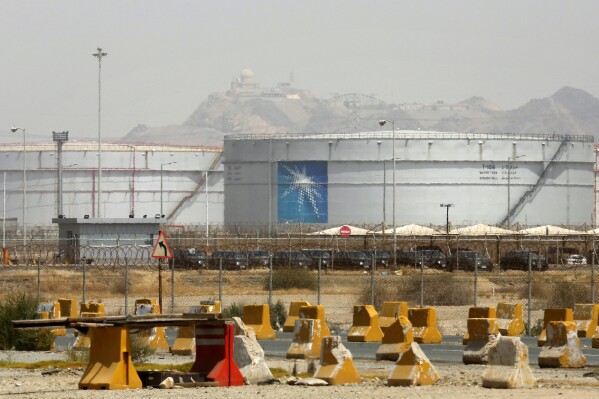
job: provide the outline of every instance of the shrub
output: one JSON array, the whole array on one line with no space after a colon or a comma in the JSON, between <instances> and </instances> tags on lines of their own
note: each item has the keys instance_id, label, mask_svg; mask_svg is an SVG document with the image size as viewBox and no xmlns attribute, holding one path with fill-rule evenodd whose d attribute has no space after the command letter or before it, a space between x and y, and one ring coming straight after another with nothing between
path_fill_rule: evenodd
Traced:
<instances>
[{"instance_id":1,"label":"shrub","mask_svg":"<svg viewBox=\"0 0 599 399\"><path fill-rule=\"evenodd\" d=\"M443 273L439 274L425 275L424 282L424 305L427 306L458 306L472 304L474 295L473 284L471 279L466 278L452 274ZM419 275L408 275L399 277L397 298L414 303L420 303L421 290L420 287L421 283Z\"/></svg>"},{"instance_id":2,"label":"shrub","mask_svg":"<svg viewBox=\"0 0 599 399\"><path fill-rule=\"evenodd\" d=\"M543 319L537 319L534 324L530 329L530 336L540 336L541 333L543 329L543 325L544 321ZM528 327L528 323L525 323L525 331L526 331Z\"/></svg>"},{"instance_id":3,"label":"shrub","mask_svg":"<svg viewBox=\"0 0 599 399\"><path fill-rule=\"evenodd\" d=\"M24 320L36 318L38 304L36 299L31 295L24 293L9 293L0 304L0 349L5 350L13 349L27 351L46 351L51 349L55 337L49 329L39 329L25 330L13 329L12 320Z\"/></svg>"},{"instance_id":4,"label":"shrub","mask_svg":"<svg viewBox=\"0 0 599 399\"><path fill-rule=\"evenodd\" d=\"M276 331L284 324L287 317L287 313L284 303L279 300L270 307L270 320L272 328Z\"/></svg>"},{"instance_id":5,"label":"shrub","mask_svg":"<svg viewBox=\"0 0 599 399\"><path fill-rule=\"evenodd\" d=\"M232 303L231 305L222 309L222 314L224 318L241 317L242 317L244 304L243 306L243 304Z\"/></svg>"},{"instance_id":6,"label":"shrub","mask_svg":"<svg viewBox=\"0 0 599 399\"><path fill-rule=\"evenodd\" d=\"M317 281L316 276L307 269L299 268L292 269L286 268L281 269L277 269L273 271L272 280L272 286L273 290L298 289L305 289L314 290L317 286ZM265 290L269 290L269 278L268 274L265 278L264 283Z\"/></svg>"},{"instance_id":7,"label":"shrub","mask_svg":"<svg viewBox=\"0 0 599 399\"><path fill-rule=\"evenodd\" d=\"M146 337L135 334L130 334L131 352L131 360L136 363L143 363L147 361L151 355L155 354L155 349L151 349L148 344Z\"/></svg>"},{"instance_id":8,"label":"shrub","mask_svg":"<svg viewBox=\"0 0 599 399\"><path fill-rule=\"evenodd\" d=\"M383 306L383 302L390 301L401 300L398 297L398 292L397 288L393 285L384 284L380 282L377 282L374 287L374 307L380 312ZM364 287L360 296L359 300L359 304L371 304L372 295L371 294L371 289L370 284L368 286Z\"/></svg>"}]
</instances>

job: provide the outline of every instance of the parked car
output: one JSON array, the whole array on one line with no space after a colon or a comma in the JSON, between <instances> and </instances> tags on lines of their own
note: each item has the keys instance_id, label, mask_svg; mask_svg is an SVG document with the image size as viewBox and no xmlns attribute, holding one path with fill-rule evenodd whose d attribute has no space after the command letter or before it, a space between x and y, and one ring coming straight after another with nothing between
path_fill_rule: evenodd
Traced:
<instances>
[{"instance_id":1,"label":"parked car","mask_svg":"<svg viewBox=\"0 0 599 399\"><path fill-rule=\"evenodd\" d=\"M573 254L569 256L568 257L566 261L567 265L578 265L587 264L587 260L583 255L577 254Z\"/></svg>"},{"instance_id":2,"label":"parked car","mask_svg":"<svg viewBox=\"0 0 599 399\"><path fill-rule=\"evenodd\" d=\"M576 248L568 247L550 247L547 252L547 259L548 263L553 264L560 265L569 264L568 260L571 255L580 255L580 251Z\"/></svg>"},{"instance_id":3,"label":"parked car","mask_svg":"<svg viewBox=\"0 0 599 399\"><path fill-rule=\"evenodd\" d=\"M446 258L443 252L437 249L424 249L420 250L425 267L428 267L445 269L447 265Z\"/></svg>"},{"instance_id":4,"label":"parked car","mask_svg":"<svg viewBox=\"0 0 599 399\"><path fill-rule=\"evenodd\" d=\"M320 249L305 249L301 251L312 261L312 266L318 268L319 262L321 262L320 264L321 268L326 268L330 266L331 260L331 255L328 250Z\"/></svg>"},{"instance_id":5,"label":"parked car","mask_svg":"<svg viewBox=\"0 0 599 399\"><path fill-rule=\"evenodd\" d=\"M339 251L334 253L333 262L334 268L343 268L347 269L364 268L370 268L372 264L371 258L361 251L353 250L347 251Z\"/></svg>"},{"instance_id":6,"label":"parked car","mask_svg":"<svg viewBox=\"0 0 599 399\"><path fill-rule=\"evenodd\" d=\"M532 270L548 270L548 262L544 257L540 257L536 252L527 250L514 250L516 251L511 251L504 255L500 260L500 269L503 270L513 269L520 270L528 270L529 256Z\"/></svg>"},{"instance_id":7,"label":"parked car","mask_svg":"<svg viewBox=\"0 0 599 399\"><path fill-rule=\"evenodd\" d=\"M477 252L468 250L459 250L454 252L451 256L447 257L447 266L448 270L453 271L459 270L474 271L475 267L479 271L492 271L493 267L493 263L489 258Z\"/></svg>"},{"instance_id":8,"label":"parked car","mask_svg":"<svg viewBox=\"0 0 599 399\"><path fill-rule=\"evenodd\" d=\"M273 266L284 267L308 267L312 266L312 260L308 257L301 251L277 251L273 257Z\"/></svg>"},{"instance_id":9,"label":"parked car","mask_svg":"<svg viewBox=\"0 0 599 399\"><path fill-rule=\"evenodd\" d=\"M209 262L210 267L218 269L222 260L222 269L244 269L248 267L248 261L246 257L242 252L234 251L214 251L210 257Z\"/></svg>"},{"instance_id":10,"label":"parked car","mask_svg":"<svg viewBox=\"0 0 599 399\"><path fill-rule=\"evenodd\" d=\"M203 268L207 266L207 259L206 255L202 250L198 250L195 248L185 248L181 249L176 249L173 253L173 257L175 268L183 267L184 268Z\"/></svg>"},{"instance_id":11,"label":"parked car","mask_svg":"<svg viewBox=\"0 0 599 399\"><path fill-rule=\"evenodd\" d=\"M270 263L270 252L263 250L255 250L251 251L243 252L248 262L248 267L269 267Z\"/></svg>"},{"instance_id":12,"label":"parked car","mask_svg":"<svg viewBox=\"0 0 599 399\"><path fill-rule=\"evenodd\" d=\"M420 251L408 250L397 250L397 261L398 265L408 266L420 268L422 263L422 254Z\"/></svg>"},{"instance_id":13,"label":"parked car","mask_svg":"<svg viewBox=\"0 0 599 399\"><path fill-rule=\"evenodd\" d=\"M376 264L380 266L385 267L389 265L389 264L393 262L393 258L390 252L386 250L367 250L363 252L372 259L373 256L377 257L376 258Z\"/></svg>"}]
</instances>

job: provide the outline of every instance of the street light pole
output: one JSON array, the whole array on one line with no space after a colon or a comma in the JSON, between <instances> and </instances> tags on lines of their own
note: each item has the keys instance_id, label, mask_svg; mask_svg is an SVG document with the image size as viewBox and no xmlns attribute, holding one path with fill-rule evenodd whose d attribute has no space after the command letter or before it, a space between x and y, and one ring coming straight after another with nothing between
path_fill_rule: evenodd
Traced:
<instances>
[{"instance_id":1,"label":"street light pole","mask_svg":"<svg viewBox=\"0 0 599 399\"><path fill-rule=\"evenodd\" d=\"M26 242L26 198L27 191L26 174L26 129L19 127L12 127L11 130L14 133L20 130L23 132L23 192L22 211L23 233L23 262L26 262L26 254L25 250Z\"/></svg>"},{"instance_id":2,"label":"street light pole","mask_svg":"<svg viewBox=\"0 0 599 399\"><path fill-rule=\"evenodd\" d=\"M392 126L392 164L393 168L392 175L392 185L393 183L392 198L393 202L392 207L393 231L393 252L394 266L397 267L397 248L396 237L397 233L396 228L396 168L395 145L395 122L392 120L380 120L378 125L383 126L387 123L390 123Z\"/></svg>"},{"instance_id":3,"label":"street light pole","mask_svg":"<svg viewBox=\"0 0 599 399\"><path fill-rule=\"evenodd\" d=\"M102 171L101 160L102 156L101 135L101 62L103 57L108 55L106 54L108 53L102 52L102 48L97 48L98 52L91 55L98 58L98 67L99 65L98 74L98 183L97 212L97 217L100 218L101 216L101 199L102 189L101 185L102 177Z\"/></svg>"},{"instance_id":4,"label":"street light pole","mask_svg":"<svg viewBox=\"0 0 599 399\"><path fill-rule=\"evenodd\" d=\"M160 171L160 217L162 218L164 214L163 213L163 166L177 163L177 161L172 161L174 162L162 163L161 162Z\"/></svg>"},{"instance_id":5,"label":"street light pole","mask_svg":"<svg viewBox=\"0 0 599 399\"><path fill-rule=\"evenodd\" d=\"M449 236L449 209L450 207L454 207L454 204L440 204L440 207L446 207L446 235Z\"/></svg>"}]
</instances>

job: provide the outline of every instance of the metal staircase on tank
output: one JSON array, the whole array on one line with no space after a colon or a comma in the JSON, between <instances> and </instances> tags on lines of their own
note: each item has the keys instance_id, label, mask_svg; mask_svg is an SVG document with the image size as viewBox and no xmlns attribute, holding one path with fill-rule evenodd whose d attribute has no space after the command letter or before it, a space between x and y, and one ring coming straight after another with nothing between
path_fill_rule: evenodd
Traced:
<instances>
[{"instance_id":1,"label":"metal staircase on tank","mask_svg":"<svg viewBox=\"0 0 599 399\"><path fill-rule=\"evenodd\" d=\"M562 141L560 145L555 153L539 177L536 183L527 190L511 208L509 211L509 216L507 213L505 216L500 222L499 225L504 225L507 223L508 217L513 218L519 211L524 204L527 199L532 197L540 188L545 182L549 173L555 164L557 160L566 147L566 146L569 141L567 135ZM508 173L510 172L508 169Z\"/></svg>"},{"instance_id":2,"label":"metal staircase on tank","mask_svg":"<svg viewBox=\"0 0 599 399\"><path fill-rule=\"evenodd\" d=\"M202 188L207 184L207 177L205 173L203 173L201 179L191 193L181 199L174 209L168 214L167 219L168 220L176 217L181 208L186 202L199 193ZM222 157L222 152L219 152L213 161L208 170L208 172L214 171L220 162Z\"/></svg>"}]
</instances>

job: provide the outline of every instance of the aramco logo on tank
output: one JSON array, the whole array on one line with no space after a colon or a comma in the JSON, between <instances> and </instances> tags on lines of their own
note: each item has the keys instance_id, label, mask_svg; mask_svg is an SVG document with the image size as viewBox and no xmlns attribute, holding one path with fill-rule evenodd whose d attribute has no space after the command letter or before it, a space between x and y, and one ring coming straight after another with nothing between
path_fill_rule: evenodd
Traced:
<instances>
[{"instance_id":1,"label":"aramco logo on tank","mask_svg":"<svg viewBox=\"0 0 599 399\"><path fill-rule=\"evenodd\" d=\"M305 162L278 162L278 222L328 223L328 167L327 162L319 161L307 161Z\"/></svg>"}]
</instances>

